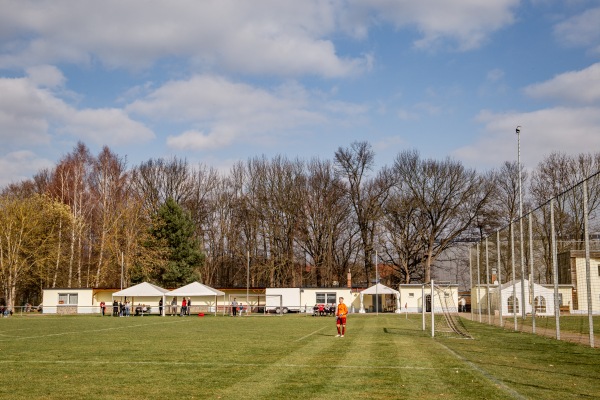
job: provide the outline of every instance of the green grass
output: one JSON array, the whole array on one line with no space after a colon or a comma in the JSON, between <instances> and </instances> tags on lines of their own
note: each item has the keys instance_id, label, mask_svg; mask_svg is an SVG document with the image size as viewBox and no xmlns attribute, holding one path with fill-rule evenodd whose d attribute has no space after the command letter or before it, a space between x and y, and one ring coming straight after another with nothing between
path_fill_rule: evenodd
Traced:
<instances>
[{"instance_id":1,"label":"green grass","mask_svg":"<svg viewBox=\"0 0 600 400\"><path fill-rule=\"evenodd\" d=\"M420 316L375 315L350 315L346 338L337 338L333 318L296 315L236 318L215 316L181 318L156 316L123 318L91 316L42 316L0 319L0 399L77 399L81 398L106 399L241 399L323 399L356 398L383 399L403 398L418 399L505 399L515 398L562 399L600 396L600 351L596 349L466 321L466 325L475 340L431 338L421 331Z\"/></svg>"},{"instance_id":2,"label":"green grass","mask_svg":"<svg viewBox=\"0 0 600 400\"><path fill-rule=\"evenodd\" d=\"M584 334L589 335L589 317L586 315L561 315L559 323L561 331ZM556 329L556 321L555 317L538 317L536 319L536 326L551 329ZM600 334L600 316L593 316L593 326L595 334ZM529 326L533 325L531 316L528 316L523 322L519 317L519 321ZM514 321L512 315L509 317L510 321Z\"/></svg>"}]
</instances>

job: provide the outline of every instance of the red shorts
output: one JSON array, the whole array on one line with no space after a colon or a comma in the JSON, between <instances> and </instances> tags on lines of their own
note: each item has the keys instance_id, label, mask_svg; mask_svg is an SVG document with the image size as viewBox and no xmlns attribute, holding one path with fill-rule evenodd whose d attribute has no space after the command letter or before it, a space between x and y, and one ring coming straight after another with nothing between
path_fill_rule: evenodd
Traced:
<instances>
[{"instance_id":1,"label":"red shorts","mask_svg":"<svg viewBox=\"0 0 600 400\"><path fill-rule=\"evenodd\" d=\"M337 319L336 325L346 325L346 316L338 316Z\"/></svg>"}]
</instances>

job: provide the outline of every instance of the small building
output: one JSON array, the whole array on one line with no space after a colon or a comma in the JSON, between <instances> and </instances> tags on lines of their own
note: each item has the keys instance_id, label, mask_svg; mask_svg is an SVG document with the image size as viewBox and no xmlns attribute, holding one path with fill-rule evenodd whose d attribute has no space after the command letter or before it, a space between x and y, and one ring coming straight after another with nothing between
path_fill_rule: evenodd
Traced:
<instances>
[{"instance_id":1,"label":"small building","mask_svg":"<svg viewBox=\"0 0 600 400\"><path fill-rule=\"evenodd\" d=\"M360 302L357 290L345 287L335 287L331 288L267 288L265 293L267 305L269 309L277 309L281 298L281 305L285 311L312 313L314 305L319 304L336 305L338 302L339 297L344 297L344 303L347 305L350 312L357 312L360 306Z\"/></svg>"},{"instance_id":2,"label":"small building","mask_svg":"<svg viewBox=\"0 0 600 400\"><path fill-rule=\"evenodd\" d=\"M427 286L424 288L423 284L399 284L399 292L400 308L402 312L413 313L422 313L425 305L425 312L431 312L431 287ZM435 284L434 297L434 311L439 312L446 309L452 312L458 312L458 284L445 284L441 285Z\"/></svg>"},{"instance_id":3,"label":"small building","mask_svg":"<svg viewBox=\"0 0 600 400\"><path fill-rule=\"evenodd\" d=\"M63 315L72 314L87 314L100 313L100 302L95 299L96 289L88 288L52 288L43 290L42 310L44 314L59 314Z\"/></svg>"},{"instance_id":4,"label":"small building","mask_svg":"<svg viewBox=\"0 0 600 400\"><path fill-rule=\"evenodd\" d=\"M565 252L558 254L558 260L559 283L572 285L572 303L570 306L570 311L575 314L587 314L588 310L588 293L585 250L570 250ZM594 313L600 313L600 251L590 251L590 258L591 307Z\"/></svg>"},{"instance_id":5,"label":"small building","mask_svg":"<svg viewBox=\"0 0 600 400\"><path fill-rule=\"evenodd\" d=\"M555 294L553 289L534 283L531 285L529 281L525 279L524 284L525 291L523 296L522 285L521 280L510 281L500 285L485 285L473 286L471 294L471 301L472 311L487 314L489 305L489 312L495 314L499 313L500 307L498 304L499 297L498 290L501 290L501 297L502 301L501 308L503 315L522 314L522 307L525 307L525 314L532 314L533 308L535 306L536 315L545 316L549 316L554 315L555 311L554 302ZM523 298L526 300L524 305L521 303Z\"/></svg>"}]
</instances>

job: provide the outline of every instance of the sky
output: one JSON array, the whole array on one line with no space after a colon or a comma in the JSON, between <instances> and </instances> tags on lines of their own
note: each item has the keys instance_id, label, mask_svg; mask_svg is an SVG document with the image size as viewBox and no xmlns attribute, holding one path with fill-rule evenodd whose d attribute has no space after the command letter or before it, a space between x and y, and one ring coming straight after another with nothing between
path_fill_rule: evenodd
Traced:
<instances>
[{"instance_id":1,"label":"sky","mask_svg":"<svg viewBox=\"0 0 600 400\"><path fill-rule=\"evenodd\" d=\"M480 172L498 168L506 161L516 161L520 142L520 162L529 170L554 151L571 155L600 151L600 1L578 0L322 0L206 1L104 0L0 0L0 187L32 177L43 168L52 168L81 141L96 155L105 145L125 159L129 168L154 158L177 157L227 173L234 163L256 157L284 155L290 159L333 159L336 150L359 140L372 144L377 167L392 165L399 152L417 149L423 158L443 159L449 156Z\"/></svg>"}]
</instances>

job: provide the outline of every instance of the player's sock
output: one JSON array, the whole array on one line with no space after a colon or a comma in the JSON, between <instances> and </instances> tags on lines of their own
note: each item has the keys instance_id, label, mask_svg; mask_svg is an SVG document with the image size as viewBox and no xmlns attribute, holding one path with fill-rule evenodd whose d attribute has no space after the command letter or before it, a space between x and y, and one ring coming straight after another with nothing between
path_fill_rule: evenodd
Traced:
<instances>
[{"instance_id":1,"label":"player's sock","mask_svg":"<svg viewBox=\"0 0 600 400\"><path fill-rule=\"evenodd\" d=\"M345 325L342 329L342 335L345 335L345 329L346 331Z\"/></svg>"}]
</instances>

